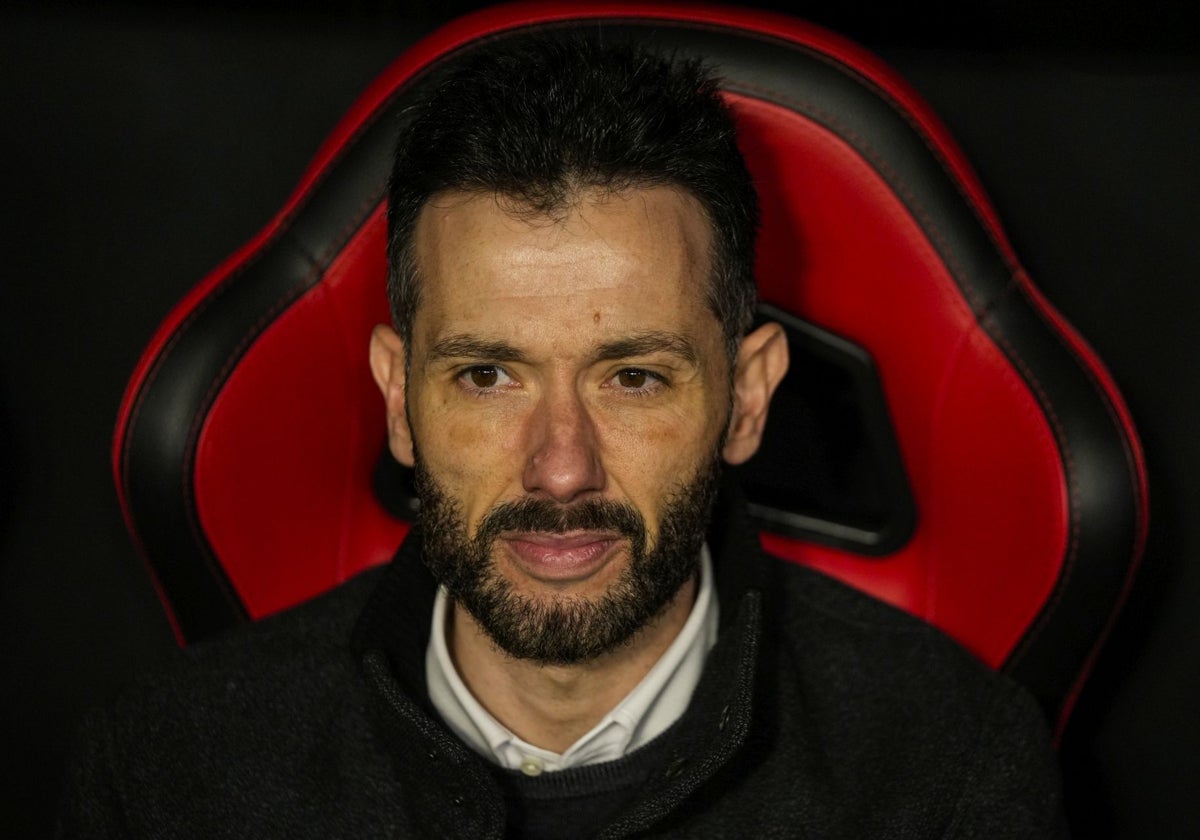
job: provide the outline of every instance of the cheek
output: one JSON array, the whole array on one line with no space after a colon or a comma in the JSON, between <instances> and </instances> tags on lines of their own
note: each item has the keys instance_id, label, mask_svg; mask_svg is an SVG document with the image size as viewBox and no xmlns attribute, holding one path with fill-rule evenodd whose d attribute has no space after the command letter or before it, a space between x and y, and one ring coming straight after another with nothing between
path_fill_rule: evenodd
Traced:
<instances>
[{"instance_id":1,"label":"cheek","mask_svg":"<svg viewBox=\"0 0 1200 840\"><path fill-rule=\"evenodd\" d=\"M669 461L686 462L695 460L697 451L706 455L715 450L728 421L729 407L728 392L717 384L701 382L690 385L674 398L659 405L645 406L635 403L609 412L604 423L612 441L617 442L612 448L617 451L631 453L636 452L649 462Z\"/></svg>"},{"instance_id":2,"label":"cheek","mask_svg":"<svg viewBox=\"0 0 1200 840\"><path fill-rule=\"evenodd\" d=\"M685 407L677 407L652 417L640 416L611 425L604 436L604 462L614 494L626 497L641 511L651 529L656 530L663 501L683 483L691 481L702 466L706 467L716 451L724 428L726 409L723 402L718 411L708 404L695 404Z\"/></svg>"},{"instance_id":3,"label":"cheek","mask_svg":"<svg viewBox=\"0 0 1200 840\"><path fill-rule=\"evenodd\" d=\"M640 464L649 469L655 465L680 460L686 460L688 453L700 446L706 434L705 428L696 423L696 417L684 412L671 411L658 413L654 417L636 416L629 418L618 418L607 424L608 428L602 436L605 455L614 462Z\"/></svg>"},{"instance_id":4,"label":"cheek","mask_svg":"<svg viewBox=\"0 0 1200 840\"><path fill-rule=\"evenodd\" d=\"M512 420L494 416L492 412L472 411L446 403L425 413L413 433L422 456L435 480L462 505L464 514L471 526L497 502L514 492L512 488L515 475L518 489L520 473L514 428Z\"/></svg>"}]
</instances>

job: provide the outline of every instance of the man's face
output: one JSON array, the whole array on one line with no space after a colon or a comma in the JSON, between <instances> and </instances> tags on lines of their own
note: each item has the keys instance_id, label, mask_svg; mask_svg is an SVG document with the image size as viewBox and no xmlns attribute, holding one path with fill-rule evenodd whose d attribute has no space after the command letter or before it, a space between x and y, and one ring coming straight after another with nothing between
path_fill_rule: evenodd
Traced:
<instances>
[{"instance_id":1,"label":"man's face","mask_svg":"<svg viewBox=\"0 0 1200 840\"><path fill-rule=\"evenodd\" d=\"M697 201L675 188L657 187L619 192L586 191L561 219L526 214L492 195L452 194L437 197L421 212L413 243L422 295L408 352L405 418L412 451L393 440L393 450L417 467L427 560L438 577L502 647L515 656L558 662L587 660L620 644L662 609L693 572L713 496L723 433L729 419L731 382L722 329L705 302L711 267L711 229Z\"/></svg>"}]
</instances>

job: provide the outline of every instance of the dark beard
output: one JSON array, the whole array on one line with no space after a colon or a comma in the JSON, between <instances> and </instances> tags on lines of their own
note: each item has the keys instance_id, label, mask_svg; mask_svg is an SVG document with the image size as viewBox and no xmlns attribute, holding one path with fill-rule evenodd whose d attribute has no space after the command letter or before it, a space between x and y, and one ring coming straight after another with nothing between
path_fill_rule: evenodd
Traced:
<instances>
[{"instance_id":1,"label":"dark beard","mask_svg":"<svg viewBox=\"0 0 1200 840\"><path fill-rule=\"evenodd\" d=\"M633 505L609 500L588 500L567 506L532 497L497 505L484 517L474 538L469 537L459 506L439 486L415 452L415 482L420 504L418 519L423 537L424 560L434 576L485 630L494 642L511 656L544 664L566 665L588 661L628 643L638 631L660 614L697 570L699 553L716 495L721 458L715 453L690 479L680 484L665 502L658 540L650 550L644 519ZM630 561L604 594L595 600L579 597L536 599L519 594L497 571L491 554L496 536L507 531L560 533L577 529L619 532L629 543Z\"/></svg>"}]
</instances>

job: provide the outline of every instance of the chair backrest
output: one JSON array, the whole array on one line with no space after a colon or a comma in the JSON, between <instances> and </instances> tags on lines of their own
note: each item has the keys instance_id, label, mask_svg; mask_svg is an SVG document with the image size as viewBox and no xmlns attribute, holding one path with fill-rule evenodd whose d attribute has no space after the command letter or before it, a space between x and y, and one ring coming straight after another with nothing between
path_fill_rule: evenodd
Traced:
<instances>
[{"instance_id":1,"label":"chair backrest","mask_svg":"<svg viewBox=\"0 0 1200 840\"><path fill-rule=\"evenodd\" d=\"M485 41L539 28L596 30L704 56L716 66L739 122L740 141L761 196L763 215L756 270L766 315L786 322L795 361L772 414L763 451L742 472L768 550L847 581L940 627L985 661L1027 684L1060 727L1125 591L1145 541L1147 510L1143 457L1126 408L1102 363L1044 299L1023 271L968 163L937 118L911 89L873 55L824 30L779 15L735 9L584 3L562 8L541 4L492 8L452 23L407 51L366 92L323 146L290 200L265 229L192 290L164 322L139 364L123 400L114 442L113 464L128 525L156 578L181 643L290 606L390 557L405 532L403 475L384 457L383 404L367 372L366 347L371 326L386 320L384 191L404 107L458 57Z\"/></svg>"}]
</instances>

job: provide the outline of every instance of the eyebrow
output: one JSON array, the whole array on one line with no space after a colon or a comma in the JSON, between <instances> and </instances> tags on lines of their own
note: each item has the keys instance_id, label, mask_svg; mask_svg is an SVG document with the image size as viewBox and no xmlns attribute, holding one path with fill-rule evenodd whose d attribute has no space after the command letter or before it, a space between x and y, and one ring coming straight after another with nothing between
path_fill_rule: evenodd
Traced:
<instances>
[{"instance_id":1,"label":"eyebrow","mask_svg":"<svg viewBox=\"0 0 1200 840\"><path fill-rule=\"evenodd\" d=\"M595 357L597 361L611 360L662 352L674 355L689 363L695 363L699 357L694 343L686 337L675 333L659 331L648 331L602 344L596 351Z\"/></svg>"},{"instance_id":2,"label":"eyebrow","mask_svg":"<svg viewBox=\"0 0 1200 840\"><path fill-rule=\"evenodd\" d=\"M429 353L429 361L437 361L450 358L465 358L497 359L509 361L526 361L526 355L516 347L508 342L500 340L488 340L465 334L456 334L445 337L434 344Z\"/></svg>"}]
</instances>

